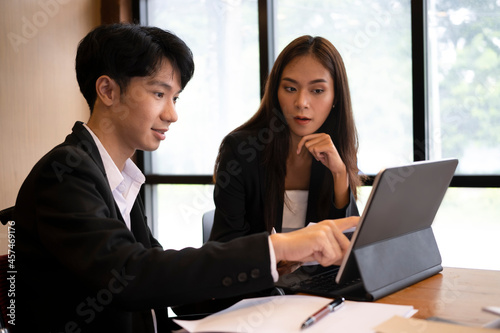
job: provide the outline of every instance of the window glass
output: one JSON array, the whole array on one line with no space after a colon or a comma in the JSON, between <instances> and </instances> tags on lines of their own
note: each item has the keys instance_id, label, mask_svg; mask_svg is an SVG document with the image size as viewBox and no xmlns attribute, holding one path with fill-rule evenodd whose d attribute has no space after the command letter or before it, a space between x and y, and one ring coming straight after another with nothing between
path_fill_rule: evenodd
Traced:
<instances>
[{"instance_id":1,"label":"window glass","mask_svg":"<svg viewBox=\"0 0 500 333\"><path fill-rule=\"evenodd\" d=\"M177 102L178 121L170 127L167 137L158 150L152 153L153 173L174 175L181 174L212 174L218 148L223 137L233 129L251 117L260 104L260 87L257 1L244 1L162 0L148 0L147 13L148 24L171 31L185 41L194 54L195 68L194 76Z\"/></svg>"},{"instance_id":2,"label":"window glass","mask_svg":"<svg viewBox=\"0 0 500 333\"><path fill-rule=\"evenodd\" d=\"M500 252L500 242L498 242L499 226L499 207L500 189L496 188L449 188L437 213L432 227L442 258L442 265L446 267L458 267L478 269L487 269L500 270L500 260L492 260L492 255ZM359 189L357 204L361 215L364 210L372 188L373 187L364 186Z\"/></svg>"},{"instance_id":3,"label":"window glass","mask_svg":"<svg viewBox=\"0 0 500 333\"><path fill-rule=\"evenodd\" d=\"M322 36L330 40L343 57L349 80L354 113L360 141L359 158L359 168L366 174L375 174L383 167L405 164L413 160L412 118L411 9L409 0L394 1L378 0L373 1L341 0L317 1L277 0L275 4L275 32L276 56L290 41L302 35Z\"/></svg>"},{"instance_id":4,"label":"window glass","mask_svg":"<svg viewBox=\"0 0 500 333\"><path fill-rule=\"evenodd\" d=\"M500 1L468 0L457 1L437 0L428 0L428 62L430 123L429 146L431 157L435 159L450 157L458 158L460 162L457 169L457 174L500 174L500 168L500 5Z\"/></svg>"},{"instance_id":5,"label":"window glass","mask_svg":"<svg viewBox=\"0 0 500 333\"><path fill-rule=\"evenodd\" d=\"M500 270L500 260L495 259L500 251L500 244L498 237L500 230L499 218L500 212L499 204L500 188L449 188L433 224L433 228L437 243L439 247L443 262L442 266Z\"/></svg>"},{"instance_id":6,"label":"window glass","mask_svg":"<svg viewBox=\"0 0 500 333\"><path fill-rule=\"evenodd\" d=\"M202 217L204 213L215 208L213 201L213 185L156 185L157 196L156 209L157 216L154 228L156 237L165 249L174 249L178 250L187 247L198 247L202 245Z\"/></svg>"}]
</instances>

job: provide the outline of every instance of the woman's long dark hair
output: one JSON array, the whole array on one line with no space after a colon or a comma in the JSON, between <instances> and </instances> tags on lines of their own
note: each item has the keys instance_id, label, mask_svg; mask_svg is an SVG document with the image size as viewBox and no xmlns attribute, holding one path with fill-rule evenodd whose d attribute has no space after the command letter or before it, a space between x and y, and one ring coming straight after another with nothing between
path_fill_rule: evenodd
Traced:
<instances>
[{"instance_id":1,"label":"woman's long dark hair","mask_svg":"<svg viewBox=\"0 0 500 333\"><path fill-rule=\"evenodd\" d=\"M355 198L357 198L357 187L362 184L357 164L358 138L353 115L347 75L343 61L337 49L325 38L305 35L298 38L291 42L280 54L276 60L266 82L265 91L259 109L248 121L231 132L243 131L255 132L265 128L276 128L276 120L286 125L283 130L273 132L273 140L264 147L262 163L267 171L267 182L265 198L264 215L266 228L269 232L275 224L278 207L282 207L284 202L286 167L286 163L289 151L290 133L278 100L278 89L284 68L294 59L301 56L312 55L329 71L333 79L334 87L334 106L326 120L318 131L330 135L345 165L349 179L349 184ZM328 218L328 214L331 203L331 193L333 193L333 177L324 177L320 197L325 200L318 202L318 214L323 219ZM225 142L223 139L216 161L214 175L215 182L220 159L220 153Z\"/></svg>"}]
</instances>

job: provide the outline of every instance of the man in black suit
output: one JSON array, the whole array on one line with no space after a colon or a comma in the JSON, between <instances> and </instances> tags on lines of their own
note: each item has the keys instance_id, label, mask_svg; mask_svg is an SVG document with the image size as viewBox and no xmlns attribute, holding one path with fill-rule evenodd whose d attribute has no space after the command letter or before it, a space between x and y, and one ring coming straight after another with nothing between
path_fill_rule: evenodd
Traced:
<instances>
[{"instance_id":1,"label":"man in black suit","mask_svg":"<svg viewBox=\"0 0 500 333\"><path fill-rule=\"evenodd\" d=\"M287 234L270 235L263 233L241 238L227 243L209 242L199 249L163 250L148 228L139 191L145 177L130 159L137 149L149 151L156 150L172 123L177 120L175 101L193 74L194 66L191 51L178 37L161 29L136 25L117 24L97 27L80 42L76 59L77 82L92 112L87 124L77 122L64 142L53 149L36 164L20 189L14 212L16 231L16 332L165 332L166 307L216 298L223 298L271 288L277 278L276 263L282 260L301 261L316 260L325 266L340 261L349 243L341 231L356 224L356 218L322 222L313 227Z\"/></svg>"}]
</instances>

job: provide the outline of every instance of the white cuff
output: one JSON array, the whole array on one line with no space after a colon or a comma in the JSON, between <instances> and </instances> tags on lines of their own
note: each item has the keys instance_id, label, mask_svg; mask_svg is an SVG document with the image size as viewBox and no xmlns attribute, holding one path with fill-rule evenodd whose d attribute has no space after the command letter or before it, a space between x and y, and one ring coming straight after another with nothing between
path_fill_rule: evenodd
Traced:
<instances>
[{"instance_id":1,"label":"white cuff","mask_svg":"<svg viewBox=\"0 0 500 333\"><path fill-rule=\"evenodd\" d=\"M277 270L277 267L276 258L273 245L270 237L268 237L269 245L270 258L271 268L271 272L273 279L274 282L277 282L279 278L279 274Z\"/></svg>"}]
</instances>

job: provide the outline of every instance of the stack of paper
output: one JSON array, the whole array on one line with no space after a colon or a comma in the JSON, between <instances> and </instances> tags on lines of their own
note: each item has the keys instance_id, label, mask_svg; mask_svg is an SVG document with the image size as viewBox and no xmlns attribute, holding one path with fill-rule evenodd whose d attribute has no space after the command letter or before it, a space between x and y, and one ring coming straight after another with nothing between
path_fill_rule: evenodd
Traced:
<instances>
[{"instance_id":1,"label":"stack of paper","mask_svg":"<svg viewBox=\"0 0 500 333\"><path fill-rule=\"evenodd\" d=\"M300 295L286 295L242 300L229 308L200 320L189 321L183 320L173 320L188 332L260 332L270 332L275 333L284 332L288 333L293 332L311 333L318 332L365 332L369 333L376 332L373 328L396 315L407 318L412 316L416 311L412 306L408 306L361 302L346 301L344 305L338 310L329 314L308 328L301 330L302 323L312 314L331 301L331 299L320 297Z\"/></svg>"}]
</instances>

